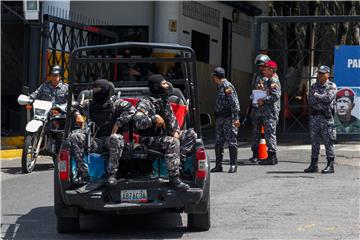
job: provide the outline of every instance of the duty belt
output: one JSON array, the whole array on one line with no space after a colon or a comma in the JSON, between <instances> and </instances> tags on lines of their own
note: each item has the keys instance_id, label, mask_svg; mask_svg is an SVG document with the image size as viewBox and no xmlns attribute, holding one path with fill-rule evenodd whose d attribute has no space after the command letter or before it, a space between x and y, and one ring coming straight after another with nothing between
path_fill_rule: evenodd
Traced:
<instances>
[{"instance_id":1,"label":"duty belt","mask_svg":"<svg viewBox=\"0 0 360 240\"><path fill-rule=\"evenodd\" d=\"M325 117L326 114L324 110L321 110L311 109L311 115L324 115Z\"/></svg>"},{"instance_id":2,"label":"duty belt","mask_svg":"<svg viewBox=\"0 0 360 240\"><path fill-rule=\"evenodd\" d=\"M232 116L232 113L230 112L215 112L215 117L218 118L222 118L220 117L227 118Z\"/></svg>"},{"instance_id":3,"label":"duty belt","mask_svg":"<svg viewBox=\"0 0 360 240\"><path fill-rule=\"evenodd\" d=\"M309 113L313 116L317 115L321 115L325 117L326 118L330 119L333 115L332 113L328 112L325 110L323 110L311 109L311 113Z\"/></svg>"}]
</instances>

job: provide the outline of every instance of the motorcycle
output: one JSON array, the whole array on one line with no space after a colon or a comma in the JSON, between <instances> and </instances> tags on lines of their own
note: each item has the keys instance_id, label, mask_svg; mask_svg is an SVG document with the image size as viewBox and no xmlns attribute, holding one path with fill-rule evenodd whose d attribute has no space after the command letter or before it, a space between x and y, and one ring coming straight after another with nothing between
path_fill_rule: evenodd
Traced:
<instances>
[{"instance_id":1,"label":"motorcycle","mask_svg":"<svg viewBox=\"0 0 360 240\"><path fill-rule=\"evenodd\" d=\"M59 150L65 127L66 111L66 104L60 105L54 105L51 101L33 100L22 93L17 100L20 105L25 105L28 110L32 108L33 110L33 119L28 122L25 129L25 138L21 162L23 173L31 173L35 166L37 159L40 154L50 156L53 158L53 162L55 162L57 154Z\"/></svg>"}]
</instances>

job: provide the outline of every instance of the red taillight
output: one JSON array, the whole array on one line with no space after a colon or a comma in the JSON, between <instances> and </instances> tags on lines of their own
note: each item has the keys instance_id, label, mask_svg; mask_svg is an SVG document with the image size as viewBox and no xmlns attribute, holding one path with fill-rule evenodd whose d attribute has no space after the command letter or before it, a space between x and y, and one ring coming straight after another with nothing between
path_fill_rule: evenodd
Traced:
<instances>
[{"instance_id":1,"label":"red taillight","mask_svg":"<svg viewBox=\"0 0 360 240\"><path fill-rule=\"evenodd\" d=\"M70 150L64 149L59 152L58 166L59 176L59 177L61 181L68 181L69 179L69 171L70 155L69 151Z\"/></svg>"},{"instance_id":2,"label":"red taillight","mask_svg":"<svg viewBox=\"0 0 360 240\"><path fill-rule=\"evenodd\" d=\"M205 178L207 174L208 167L205 150L202 148L198 148L196 152L197 168L196 175L197 179L201 179L200 180Z\"/></svg>"}]
</instances>

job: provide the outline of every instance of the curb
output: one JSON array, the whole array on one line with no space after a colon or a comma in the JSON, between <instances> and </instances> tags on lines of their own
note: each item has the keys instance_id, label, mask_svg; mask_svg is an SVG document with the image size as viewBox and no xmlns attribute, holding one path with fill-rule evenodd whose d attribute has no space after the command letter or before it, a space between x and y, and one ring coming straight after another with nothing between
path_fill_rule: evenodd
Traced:
<instances>
[{"instance_id":1,"label":"curb","mask_svg":"<svg viewBox=\"0 0 360 240\"><path fill-rule=\"evenodd\" d=\"M24 141L24 136L11 136L9 137L1 137L1 143L0 156L1 160L8 159L20 158L22 155L22 149Z\"/></svg>"},{"instance_id":2,"label":"curb","mask_svg":"<svg viewBox=\"0 0 360 240\"><path fill-rule=\"evenodd\" d=\"M15 149L11 150L0 150L0 158L1 158L0 160L12 159L16 158L20 158L22 155L22 149Z\"/></svg>"}]
</instances>

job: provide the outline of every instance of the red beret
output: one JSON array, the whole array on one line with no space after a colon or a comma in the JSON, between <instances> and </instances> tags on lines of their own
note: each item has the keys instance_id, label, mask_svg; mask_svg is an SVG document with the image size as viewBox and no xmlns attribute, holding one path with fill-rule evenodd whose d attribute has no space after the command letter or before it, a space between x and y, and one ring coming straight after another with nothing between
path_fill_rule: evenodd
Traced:
<instances>
[{"instance_id":1,"label":"red beret","mask_svg":"<svg viewBox=\"0 0 360 240\"><path fill-rule=\"evenodd\" d=\"M274 68L272 69L277 69L277 63L274 61L269 61L267 62L266 62L264 66L267 67Z\"/></svg>"},{"instance_id":2,"label":"red beret","mask_svg":"<svg viewBox=\"0 0 360 240\"><path fill-rule=\"evenodd\" d=\"M343 88L339 90L338 90L336 94L336 98L345 97L354 97L355 95L354 91L350 88Z\"/></svg>"}]
</instances>

